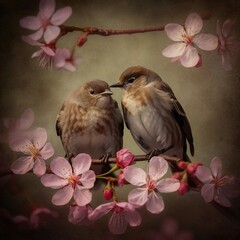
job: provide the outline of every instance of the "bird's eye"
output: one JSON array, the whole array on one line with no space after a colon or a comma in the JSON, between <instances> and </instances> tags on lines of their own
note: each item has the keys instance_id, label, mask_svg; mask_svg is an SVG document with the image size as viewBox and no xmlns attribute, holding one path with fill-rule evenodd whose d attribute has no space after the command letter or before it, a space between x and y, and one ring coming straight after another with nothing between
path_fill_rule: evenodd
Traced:
<instances>
[{"instance_id":1,"label":"bird's eye","mask_svg":"<svg viewBox=\"0 0 240 240\"><path fill-rule=\"evenodd\" d=\"M91 89L90 92L91 96L92 95L95 93L94 90Z\"/></svg>"},{"instance_id":2,"label":"bird's eye","mask_svg":"<svg viewBox=\"0 0 240 240\"><path fill-rule=\"evenodd\" d=\"M132 76L127 79L127 83L133 83L135 81L136 77L134 76Z\"/></svg>"}]
</instances>

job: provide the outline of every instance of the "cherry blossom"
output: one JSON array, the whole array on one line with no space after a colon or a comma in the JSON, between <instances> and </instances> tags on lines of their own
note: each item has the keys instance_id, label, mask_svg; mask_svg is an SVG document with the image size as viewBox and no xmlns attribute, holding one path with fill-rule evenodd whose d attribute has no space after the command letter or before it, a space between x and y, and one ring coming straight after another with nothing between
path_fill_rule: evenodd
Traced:
<instances>
[{"instance_id":1,"label":"cherry blossom","mask_svg":"<svg viewBox=\"0 0 240 240\"><path fill-rule=\"evenodd\" d=\"M70 206L70 208L68 218L69 222L74 223L72 224L84 225L88 225L92 223L93 222L89 221L88 216L93 210L91 206L89 204L84 206L79 206L75 204L74 204Z\"/></svg>"},{"instance_id":2,"label":"cherry blossom","mask_svg":"<svg viewBox=\"0 0 240 240\"><path fill-rule=\"evenodd\" d=\"M239 184L233 176L227 175L223 175L222 172L222 164L221 159L217 158L219 157L214 157L211 162L210 167L210 169L205 166L199 166L197 169L195 174L203 184L202 188L201 189L201 194L204 199L206 202L210 202L215 201L221 205L226 207L230 207L231 205L229 198L237 196L240 192L239 186L236 185Z\"/></svg>"},{"instance_id":3,"label":"cherry blossom","mask_svg":"<svg viewBox=\"0 0 240 240\"><path fill-rule=\"evenodd\" d=\"M12 163L11 168L12 172L16 174L24 174L33 169L34 174L38 176L42 176L46 171L46 167L45 160L49 159L54 154L54 150L50 143L46 143L47 139L47 131L43 128L38 128L33 131L29 132L26 134L20 135L10 141L9 145L12 150L15 151L24 153L26 155L19 158Z\"/></svg>"},{"instance_id":4,"label":"cherry blossom","mask_svg":"<svg viewBox=\"0 0 240 240\"><path fill-rule=\"evenodd\" d=\"M54 58L54 65L57 69L59 68L63 68L71 72L76 71L76 66L79 62L79 59L71 53L69 49L65 48L60 49L60 48L56 50L56 54Z\"/></svg>"},{"instance_id":5,"label":"cherry blossom","mask_svg":"<svg viewBox=\"0 0 240 240\"><path fill-rule=\"evenodd\" d=\"M59 26L65 22L71 15L72 11L71 7L66 7L59 9L55 12L55 1L53 0L41 0L39 6L39 11L37 15L38 16L27 16L20 20L20 25L24 28L31 30L36 30L36 32L28 36L35 40L38 40L43 36L45 43L49 43L58 37L61 31Z\"/></svg>"},{"instance_id":6,"label":"cherry blossom","mask_svg":"<svg viewBox=\"0 0 240 240\"><path fill-rule=\"evenodd\" d=\"M28 43L29 45L36 46L40 47L41 48L37 51L33 53L32 58L38 58L39 62L39 65L44 68L47 67L52 68L54 56L55 56L56 48L54 44L51 44L41 43L35 40L34 40L28 36L22 36L22 40Z\"/></svg>"},{"instance_id":7,"label":"cherry blossom","mask_svg":"<svg viewBox=\"0 0 240 240\"><path fill-rule=\"evenodd\" d=\"M133 164L134 159L134 155L127 149L122 149L116 153L116 156L117 164L120 168L124 168L132 164Z\"/></svg>"},{"instance_id":8,"label":"cherry blossom","mask_svg":"<svg viewBox=\"0 0 240 240\"><path fill-rule=\"evenodd\" d=\"M174 23L170 23L165 26L165 30L169 38L177 43L172 44L163 50L162 54L166 57L173 58L171 59L179 61L185 67L193 67L199 64L199 61L201 61L200 55L195 47L196 44L199 48L203 50L210 51L216 49L218 45L218 38L211 34L199 34L203 26L203 22L199 14L195 13L191 13L187 18L184 26Z\"/></svg>"},{"instance_id":9,"label":"cherry blossom","mask_svg":"<svg viewBox=\"0 0 240 240\"><path fill-rule=\"evenodd\" d=\"M237 38L234 32L234 28L235 22L229 19L223 23L222 27L220 26L220 22L218 19L217 24L217 33L219 40L218 52L221 55L222 63L223 68L227 71L232 70L233 65L237 58L239 58L240 54L240 42Z\"/></svg>"},{"instance_id":10,"label":"cherry blossom","mask_svg":"<svg viewBox=\"0 0 240 240\"><path fill-rule=\"evenodd\" d=\"M50 164L50 168L53 174L47 174L41 177L41 181L44 186L53 188L54 189L60 189L52 196L52 203L56 205L65 205L71 200L72 196L76 202L78 206L84 206L92 201L92 194L89 189L93 187L95 182L96 178L94 171L90 170L91 162L91 157L87 154L81 153L76 156L72 161L72 167L70 164L65 158L59 157L54 158Z\"/></svg>"},{"instance_id":11,"label":"cherry blossom","mask_svg":"<svg viewBox=\"0 0 240 240\"><path fill-rule=\"evenodd\" d=\"M11 218L11 221L18 226L19 229L26 229L24 230L31 229L37 229L45 225L47 221L46 217L51 217L55 218L58 217L58 213L47 208L43 207L38 207L34 209L31 214L30 217L27 217L23 215L18 215Z\"/></svg>"},{"instance_id":12,"label":"cherry blossom","mask_svg":"<svg viewBox=\"0 0 240 240\"><path fill-rule=\"evenodd\" d=\"M8 132L5 134L1 134L1 142L9 142L18 135L29 129L32 125L34 121L34 113L32 109L30 108L27 109L26 108L20 117L15 119L13 118L4 118L3 121L4 126L7 128Z\"/></svg>"},{"instance_id":13,"label":"cherry blossom","mask_svg":"<svg viewBox=\"0 0 240 240\"><path fill-rule=\"evenodd\" d=\"M141 206L145 204L148 211L155 214L160 213L164 208L164 203L162 198L159 192L165 193L177 191L180 185L179 181L177 179L169 178L161 179L163 175L167 172L168 168L168 163L161 157L153 157L149 162L148 169L147 173L140 168L134 166L130 166L125 169L124 174L125 180L131 184L139 187L130 191L128 198L128 202Z\"/></svg>"},{"instance_id":14,"label":"cherry blossom","mask_svg":"<svg viewBox=\"0 0 240 240\"><path fill-rule=\"evenodd\" d=\"M111 211L113 212L113 213L108 223L109 230L114 234L122 234L126 232L128 224L133 227L139 226L141 223L141 217L139 213L134 209L137 207L130 203L126 202L119 202L113 201L115 202L107 203L103 204L94 209L92 213L89 214L89 220L96 220L105 215Z\"/></svg>"}]
</instances>

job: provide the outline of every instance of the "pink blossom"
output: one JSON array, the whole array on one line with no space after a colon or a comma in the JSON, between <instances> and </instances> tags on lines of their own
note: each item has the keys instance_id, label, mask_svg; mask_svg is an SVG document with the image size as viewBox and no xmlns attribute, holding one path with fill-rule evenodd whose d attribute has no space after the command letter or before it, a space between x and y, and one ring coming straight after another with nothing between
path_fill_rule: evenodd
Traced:
<instances>
[{"instance_id":1,"label":"pink blossom","mask_svg":"<svg viewBox=\"0 0 240 240\"><path fill-rule=\"evenodd\" d=\"M57 68L63 68L69 71L76 71L76 67L79 61L79 59L71 53L69 49L65 48L60 49L60 48L56 50L56 54L54 58L54 66Z\"/></svg>"},{"instance_id":2,"label":"pink blossom","mask_svg":"<svg viewBox=\"0 0 240 240\"><path fill-rule=\"evenodd\" d=\"M44 40L46 43L50 43L50 42L58 37L61 31L59 26L63 24L71 15L72 11L71 7L66 7L59 9L55 12L55 1L53 0L41 0L39 6L39 11L37 15L38 16L29 16L24 18L20 20L20 25L24 28L31 30L36 30L36 32L30 35L29 35L32 39L37 40L38 40L43 36Z\"/></svg>"},{"instance_id":3,"label":"pink blossom","mask_svg":"<svg viewBox=\"0 0 240 240\"><path fill-rule=\"evenodd\" d=\"M53 61L55 54L56 48L54 44L50 44L42 43L39 42L34 40L28 36L22 36L22 40L28 43L29 45L36 46L40 47L40 49L34 53L33 52L32 58L38 58L39 64L40 66L44 68L47 67L52 68Z\"/></svg>"},{"instance_id":4,"label":"pink blossom","mask_svg":"<svg viewBox=\"0 0 240 240\"><path fill-rule=\"evenodd\" d=\"M27 230L28 229L37 229L45 225L47 221L46 216L47 218L51 217L55 217L54 218L58 217L58 213L47 208L43 207L38 207L33 210L29 218L23 215L19 215L12 217L11 221L15 224L18 225L18 228Z\"/></svg>"},{"instance_id":5,"label":"pink blossom","mask_svg":"<svg viewBox=\"0 0 240 240\"><path fill-rule=\"evenodd\" d=\"M237 38L234 31L234 21L233 21L229 19L223 23L222 27L220 26L220 22L218 19L217 24L217 31L219 42L218 51L221 56L223 68L227 71L232 70L232 66L240 55L240 42Z\"/></svg>"},{"instance_id":6,"label":"pink blossom","mask_svg":"<svg viewBox=\"0 0 240 240\"><path fill-rule=\"evenodd\" d=\"M93 210L91 206L89 204L84 206L79 206L75 204L73 205L71 205L70 208L68 218L69 222L74 223L72 224L84 225L88 225L92 223L93 222L89 221L88 216Z\"/></svg>"},{"instance_id":7,"label":"pink blossom","mask_svg":"<svg viewBox=\"0 0 240 240\"><path fill-rule=\"evenodd\" d=\"M165 26L165 30L169 38L177 43L172 44L163 50L162 54L167 57L177 60L185 67L193 67L197 65L201 61L200 56L195 46L196 44L199 48L203 50L210 51L216 49L218 45L218 38L211 34L199 34L203 26L203 22L200 16L196 13L191 13L187 18L184 26L174 23L170 23Z\"/></svg>"},{"instance_id":8,"label":"pink blossom","mask_svg":"<svg viewBox=\"0 0 240 240\"><path fill-rule=\"evenodd\" d=\"M81 153L76 156L72 161L72 167L70 164L65 158L60 157L54 158L50 164L51 172L52 170L53 174L47 174L41 177L41 181L44 186L53 188L54 189L60 189L52 196L52 203L56 205L65 205L71 200L72 196L76 202L78 206L84 206L91 202L92 198L92 194L89 189L93 187L95 182L96 178L94 171L90 170L91 162L91 157L87 154Z\"/></svg>"},{"instance_id":9,"label":"pink blossom","mask_svg":"<svg viewBox=\"0 0 240 240\"><path fill-rule=\"evenodd\" d=\"M231 203L228 198L230 198L238 195L240 191L239 186L237 186L237 182L235 178L231 176L222 174L222 164L221 159L217 158L219 157L214 157L211 162L210 167L210 169L205 166L199 166L197 169L195 174L203 184L202 188L201 189L201 194L204 199L206 202L210 202L215 201L221 205L226 207L230 207Z\"/></svg>"},{"instance_id":10,"label":"pink blossom","mask_svg":"<svg viewBox=\"0 0 240 240\"><path fill-rule=\"evenodd\" d=\"M179 180L171 178L167 178L160 180L164 174L168 171L168 163L161 157L153 157L149 162L148 169L147 173L140 168L134 166L130 166L125 169L124 174L126 181L135 186L139 187L131 190L128 196L128 202L141 206L145 204L148 211L155 214L160 213L164 208L164 203L162 198L159 192L165 193L170 192L177 191L180 185Z\"/></svg>"},{"instance_id":11,"label":"pink blossom","mask_svg":"<svg viewBox=\"0 0 240 240\"><path fill-rule=\"evenodd\" d=\"M12 138L14 138L25 131L29 129L32 125L34 121L34 113L32 109L30 108L29 108L25 110L24 111L20 117L15 119L13 118L4 118L3 121L4 126L8 129L8 132L5 134L1 134L1 141L3 142L7 142L11 141Z\"/></svg>"},{"instance_id":12,"label":"pink blossom","mask_svg":"<svg viewBox=\"0 0 240 240\"><path fill-rule=\"evenodd\" d=\"M133 227L139 226L141 223L141 217L139 213L134 209L136 208L133 204L126 202L118 202L114 201L114 202L103 204L99 206L95 209L93 211L89 216L89 220L96 220L105 215L111 211L113 212L113 213L108 223L109 229L113 234L122 234L126 232L128 224Z\"/></svg>"},{"instance_id":13,"label":"pink blossom","mask_svg":"<svg viewBox=\"0 0 240 240\"><path fill-rule=\"evenodd\" d=\"M47 139L47 131L43 128L38 128L32 131L27 134L23 134L11 140L10 144L10 148L14 151L21 152L26 155L19 158L12 163L11 168L12 172L16 174L24 174L33 169L34 174L38 176L42 176L46 171L46 166L45 161L49 158L54 155L54 150L50 143L46 143Z\"/></svg>"},{"instance_id":14,"label":"pink blossom","mask_svg":"<svg viewBox=\"0 0 240 240\"><path fill-rule=\"evenodd\" d=\"M133 164L134 158L135 158L133 154L127 149L122 149L116 153L117 164L120 168L124 168L132 164Z\"/></svg>"}]
</instances>

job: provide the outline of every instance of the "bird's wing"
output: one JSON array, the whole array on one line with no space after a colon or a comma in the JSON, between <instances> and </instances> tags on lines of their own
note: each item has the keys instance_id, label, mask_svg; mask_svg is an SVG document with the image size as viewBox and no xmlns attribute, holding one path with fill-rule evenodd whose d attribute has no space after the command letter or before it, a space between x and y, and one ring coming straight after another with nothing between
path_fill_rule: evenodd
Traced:
<instances>
[{"instance_id":1,"label":"bird's wing","mask_svg":"<svg viewBox=\"0 0 240 240\"><path fill-rule=\"evenodd\" d=\"M169 85L162 81L161 80L161 84L159 84L155 85L155 87L162 91L169 93L170 99L171 102L173 107L172 110L174 116L181 129L183 134L187 140L189 144L190 148L191 155L193 156L194 154L194 149L193 138L190 124L187 117L185 112L183 108L179 102L176 98L172 90L169 86Z\"/></svg>"},{"instance_id":2,"label":"bird's wing","mask_svg":"<svg viewBox=\"0 0 240 240\"><path fill-rule=\"evenodd\" d=\"M121 138L124 134L124 122L122 116L122 115L118 106L118 103L115 101L114 100L116 115L117 113L117 122L120 134L121 134Z\"/></svg>"},{"instance_id":3,"label":"bird's wing","mask_svg":"<svg viewBox=\"0 0 240 240\"><path fill-rule=\"evenodd\" d=\"M65 104L63 104L59 113L57 116L56 121L56 127L55 125L56 129L56 132L58 136L60 136L61 139L62 137L62 128L60 122L61 115L63 114L65 106Z\"/></svg>"}]
</instances>

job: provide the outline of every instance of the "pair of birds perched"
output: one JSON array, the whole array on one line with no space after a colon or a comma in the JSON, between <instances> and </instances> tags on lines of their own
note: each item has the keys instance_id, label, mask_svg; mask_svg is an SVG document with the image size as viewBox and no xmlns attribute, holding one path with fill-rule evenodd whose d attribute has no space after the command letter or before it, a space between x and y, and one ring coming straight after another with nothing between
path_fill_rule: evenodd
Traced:
<instances>
[{"instance_id":1,"label":"pair of birds perched","mask_svg":"<svg viewBox=\"0 0 240 240\"><path fill-rule=\"evenodd\" d=\"M186 140L189 144L191 154L194 155L194 150L193 139L190 124L182 107L176 98L171 88L154 72L141 66L134 66L125 70L121 75L118 83L110 86L105 82L100 80L95 80L89 81L75 90L64 103L60 112L58 115L56 125L57 133L60 137L68 159L80 153L88 153L93 158L99 158L111 156L115 156L116 152L122 148L123 144L123 131L124 125L122 116L116 101L112 99L111 94L110 87L123 88L123 94L121 102L125 123L139 147L150 156L156 155L165 150L167 155L179 157L184 160L189 160L186 153L187 149Z\"/></svg>"}]
</instances>

